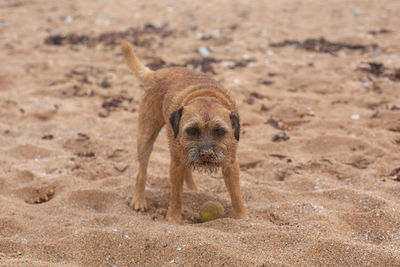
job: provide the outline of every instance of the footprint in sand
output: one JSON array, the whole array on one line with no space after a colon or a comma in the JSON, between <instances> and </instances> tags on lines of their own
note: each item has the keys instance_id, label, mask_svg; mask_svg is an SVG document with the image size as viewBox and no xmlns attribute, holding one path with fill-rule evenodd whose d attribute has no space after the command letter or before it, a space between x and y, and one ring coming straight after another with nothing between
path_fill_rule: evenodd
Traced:
<instances>
[{"instance_id":1,"label":"footprint in sand","mask_svg":"<svg viewBox=\"0 0 400 267\"><path fill-rule=\"evenodd\" d=\"M115 193L111 192L106 192L98 190L78 190L80 191L75 191L71 193L69 197L67 202L72 204L76 208L80 209L84 211L91 211L101 213L105 213L114 210L114 207L121 205L120 201L120 197Z\"/></svg>"},{"instance_id":2,"label":"footprint in sand","mask_svg":"<svg viewBox=\"0 0 400 267\"><path fill-rule=\"evenodd\" d=\"M355 138L340 136L320 136L305 142L301 149L306 152L312 154L324 156L342 163L353 167L357 169L367 169L374 161L376 159L383 156L383 152L382 150Z\"/></svg>"},{"instance_id":3,"label":"footprint in sand","mask_svg":"<svg viewBox=\"0 0 400 267\"><path fill-rule=\"evenodd\" d=\"M52 99L50 99L47 101L42 99L41 102L37 102L29 104L23 105L24 112L28 117L32 117L41 121L47 121L51 119L57 114L59 107L59 105L55 104L50 104Z\"/></svg>"},{"instance_id":4,"label":"footprint in sand","mask_svg":"<svg viewBox=\"0 0 400 267\"><path fill-rule=\"evenodd\" d=\"M20 222L17 219L9 217L0 217L0 237L11 237L15 235L16 234L21 234L24 228Z\"/></svg>"},{"instance_id":5,"label":"footprint in sand","mask_svg":"<svg viewBox=\"0 0 400 267\"><path fill-rule=\"evenodd\" d=\"M55 192L55 186L49 185L45 183L42 183L38 185L31 185L25 186L13 191L13 194L28 204L41 204L49 201L54 198Z\"/></svg>"},{"instance_id":6,"label":"footprint in sand","mask_svg":"<svg viewBox=\"0 0 400 267\"><path fill-rule=\"evenodd\" d=\"M302 150L308 153L316 153L325 154L339 151L344 150L348 151L355 148L366 147L367 145L366 143L361 141L354 138L339 136L330 136L319 136L313 139L306 141L302 147Z\"/></svg>"},{"instance_id":7,"label":"footprint in sand","mask_svg":"<svg viewBox=\"0 0 400 267\"><path fill-rule=\"evenodd\" d=\"M355 190L343 188L339 188L335 189L332 189L314 192L313 191L313 196L316 197L315 202L320 204L320 205L332 210L341 211L357 212L362 213L369 212L380 208L386 204L384 200L371 195L365 193L359 192Z\"/></svg>"},{"instance_id":8,"label":"footprint in sand","mask_svg":"<svg viewBox=\"0 0 400 267\"><path fill-rule=\"evenodd\" d=\"M19 183L20 184L28 183L32 182L35 176L31 171L27 170L17 170L16 175L15 173L15 178Z\"/></svg>"},{"instance_id":9,"label":"footprint in sand","mask_svg":"<svg viewBox=\"0 0 400 267\"><path fill-rule=\"evenodd\" d=\"M40 159L48 157L52 155L52 151L42 148L30 144L26 144L24 145L20 145L10 149L8 152L11 156L17 159L28 159L26 160Z\"/></svg>"}]
</instances>

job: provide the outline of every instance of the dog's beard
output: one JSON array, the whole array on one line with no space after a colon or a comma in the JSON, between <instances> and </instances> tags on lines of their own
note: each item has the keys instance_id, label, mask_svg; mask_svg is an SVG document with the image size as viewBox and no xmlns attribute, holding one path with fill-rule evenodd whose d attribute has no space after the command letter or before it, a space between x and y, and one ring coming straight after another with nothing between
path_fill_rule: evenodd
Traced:
<instances>
[{"instance_id":1,"label":"dog's beard","mask_svg":"<svg viewBox=\"0 0 400 267\"><path fill-rule=\"evenodd\" d=\"M199 153L199 148L196 146L189 149L187 154L187 158L186 160L188 164L192 167L192 169L202 173L214 174L218 172L219 169L222 165L225 159L225 156L221 148L218 148L214 149L214 151L213 155L208 161L204 161L200 158Z\"/></svg>"},{"instance_id":2,"label":"dog's beard","mask_svg":"<svg viewBox=\"0 0 400 267\"><path fill-rule=\"evenodd\" d=\"M200 173L206 173L210 175L212 174L216 174L218 171L220 167L220 165L209 165L211 164L204 165L190 164L190 165L194 171L196 171Z\"/></svg>"}]
</instances>

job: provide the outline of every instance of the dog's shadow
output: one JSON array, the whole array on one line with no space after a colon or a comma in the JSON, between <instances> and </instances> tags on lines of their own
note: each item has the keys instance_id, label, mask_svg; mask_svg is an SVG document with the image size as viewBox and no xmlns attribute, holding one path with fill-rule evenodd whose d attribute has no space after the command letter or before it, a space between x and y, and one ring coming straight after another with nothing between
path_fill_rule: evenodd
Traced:
<instances>
[{"instance_id":1,"label":"dog's shadow","mask_svg":"<svg viewBox=\"0 0 400 267\"><path fill-rule=\"evenodd\" d=\"M224 217L228 218L232 217L231 203L225 199L219 198L215 196L211 195L211 193L204 192L184 191L183 194L183 209L182 214L184 222L190 224L201 223L200 216L200 208L205 202L210 201L216 201L220 202L223 206L225 210L225 215ZM158 191L146 192L146 198L148 206L146 213L150 214L153 220L164 220L168 209L169 203L170 194L169 190Z\"/></svg>"}]
</instances>

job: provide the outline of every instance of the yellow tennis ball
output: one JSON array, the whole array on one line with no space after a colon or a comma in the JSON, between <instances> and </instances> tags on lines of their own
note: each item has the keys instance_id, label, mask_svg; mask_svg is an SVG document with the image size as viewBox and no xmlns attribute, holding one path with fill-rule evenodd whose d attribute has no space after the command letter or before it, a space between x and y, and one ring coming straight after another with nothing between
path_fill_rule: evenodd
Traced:
<instances>
[{"instance_id":1,"label":"yellow tennis ball","mask_svg":"<svg viewBox=\"0 0 400 267\"><path fill-rule=\"evenodd\" d=\"M206 222L220 218L223 218L224 216L224 208L221 203L220 203L217 201L207 201L201 206L200 211L201 222Z\"/></svg>"}]
</instances>

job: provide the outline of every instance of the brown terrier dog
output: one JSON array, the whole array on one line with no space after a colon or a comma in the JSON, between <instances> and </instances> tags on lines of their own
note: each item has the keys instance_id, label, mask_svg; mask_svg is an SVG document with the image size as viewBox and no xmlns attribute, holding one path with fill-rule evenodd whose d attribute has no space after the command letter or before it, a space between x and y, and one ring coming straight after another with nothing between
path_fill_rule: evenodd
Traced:
<instances>
[{"instance_id":1,"label":"brown terrier dog","mask_svg":"<svg viewBox=\"0 0 400 267\"><path fill-rule=\"evenodd\" d=\"M145 92L139 108L139 117L137 139L137 152L139 160L139 168L134 195L129 205L136 210L146 210L145 189L148 162L154 142L163 126L167 124L170 153L171 157L170 168L170 178L171 186L170 205L166 217L169 222L182 222L182 194L183 182L185 181L189 189L198 190L191 174L193 169L205 170L209 172L214 172L221 168L226 186L230 195L235 218L246 218L246 214L241 195L239 176L239 166L236 160L236 153L240 130L239 117L235 103L228 93L219 83L202 73L179 67L166 68L156 71L152 71L143 65L135 55L133 47L126 40L122 44L122 52L130 69L145 86Z\"/></svg>"}]
</instances>

